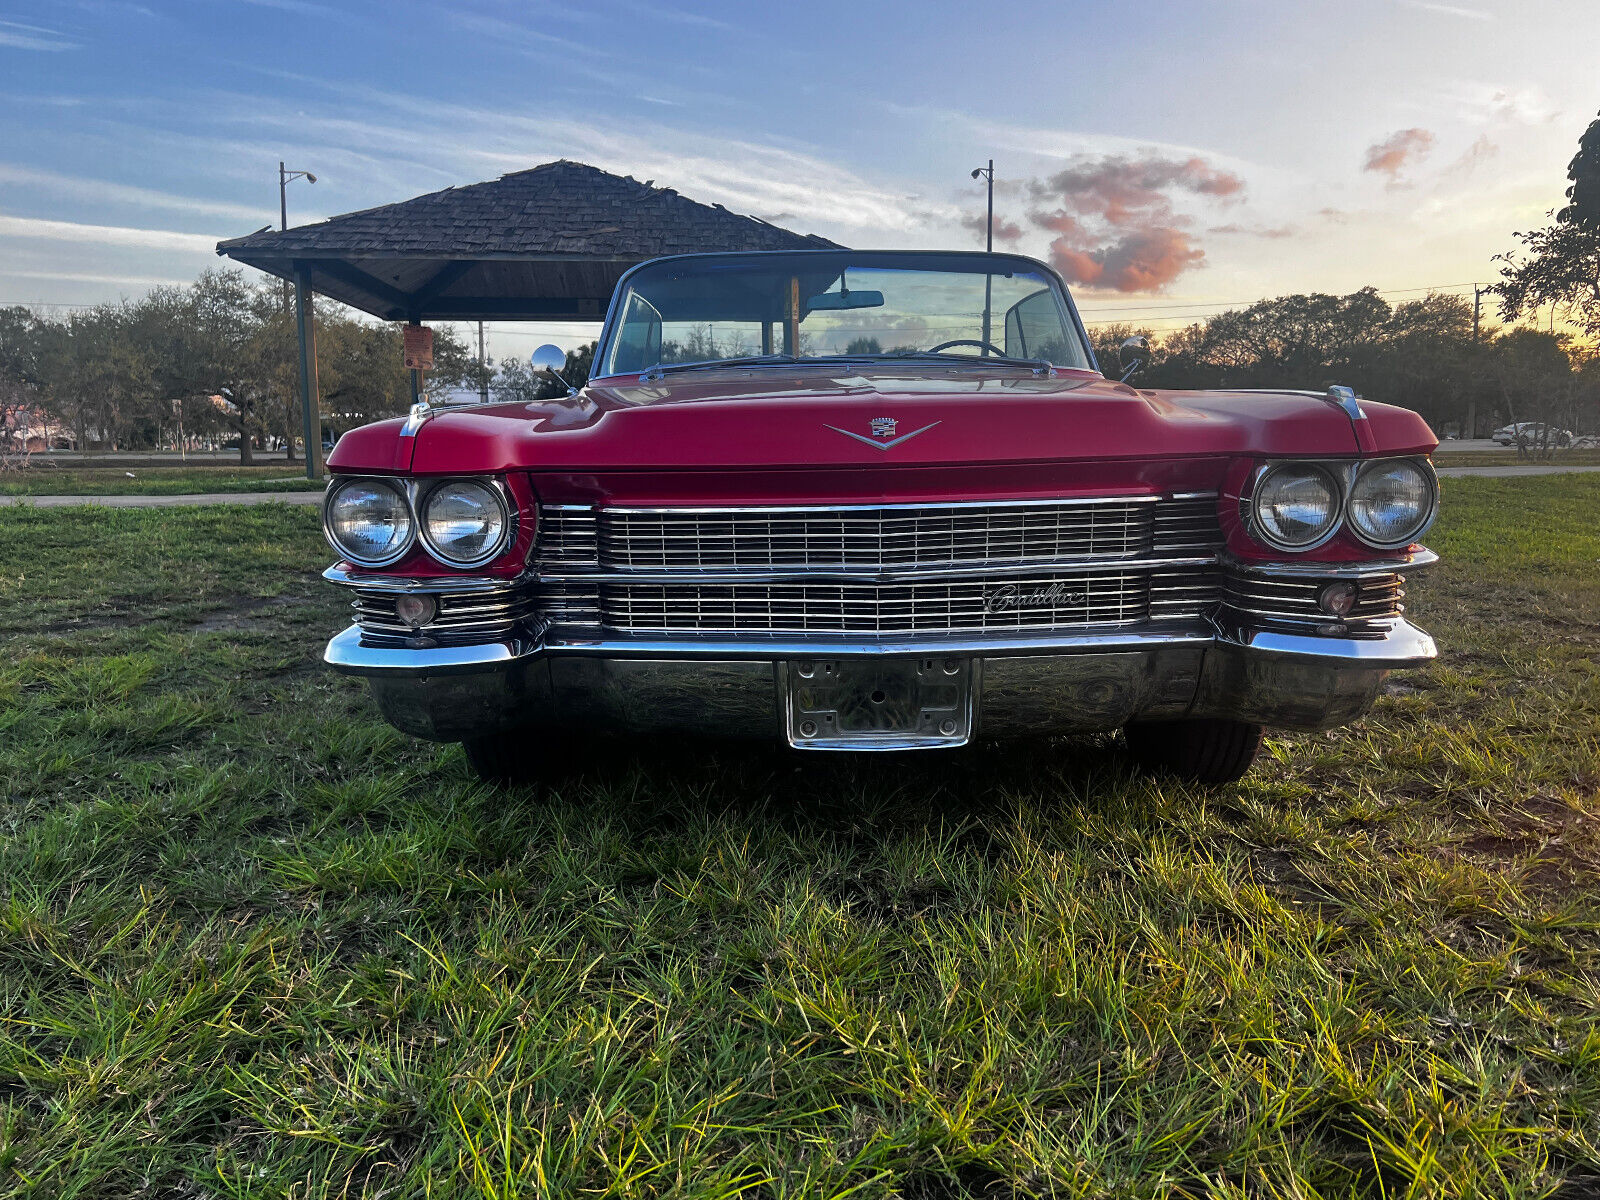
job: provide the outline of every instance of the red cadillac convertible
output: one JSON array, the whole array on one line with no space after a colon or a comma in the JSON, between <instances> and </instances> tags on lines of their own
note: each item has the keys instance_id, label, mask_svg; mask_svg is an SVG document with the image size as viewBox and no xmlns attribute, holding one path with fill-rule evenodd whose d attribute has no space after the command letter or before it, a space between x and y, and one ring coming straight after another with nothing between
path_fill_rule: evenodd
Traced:
<instances>
[{"instance_id":1,"label":"red cadillac convertible","mask_svg":"<svg viewBox=\"0 0 1600 1200\"><path fill-rule=\"evenodd\" d=\"M1122 730L1136 761L1208 783L1234 781L1251 766L1266 726L1322 730L1360 717L1391 670L1424 665L1436 655L1432 638L1403 618L1403 574L1437 559L1417 542L1436 516L1435 436L1413 411L1360 400L1346 387L1322 392L1142 391L1126 383L1145 347L1131 338L1115 378L1102 374L1064 282L1041 262L1008 254L826 251L669 257L639 265L617 285L587 386L555 401L430 408L350 432L330 455L324 529L340 560L325 577L352 592L356 622L327 645L327 662L366 679L386 719L417 737L458 742L485 779L526 777L569 731L677 731L776 738L799 750L876 751L948 748L998 736Z\"/></svg>"}]
</instances>

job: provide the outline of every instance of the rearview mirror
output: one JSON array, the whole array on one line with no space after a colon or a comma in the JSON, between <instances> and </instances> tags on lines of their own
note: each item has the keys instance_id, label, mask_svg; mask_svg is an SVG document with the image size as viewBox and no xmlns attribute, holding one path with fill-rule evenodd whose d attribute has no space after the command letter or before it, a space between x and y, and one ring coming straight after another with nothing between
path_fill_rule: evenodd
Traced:
<instances>
[{"instance_id":1,"label":"rearview mirror","mask_svg":"<svg viewBox=\"0 0 1600 1200\"><path fill-rule=\"evenodd\" d=\"M807 311L819 311L842 310L882 307L885 302L882 292L874 290L850 290L852 291L829 292L810 297L806 304Z\"/></svg>"}]
</instances>

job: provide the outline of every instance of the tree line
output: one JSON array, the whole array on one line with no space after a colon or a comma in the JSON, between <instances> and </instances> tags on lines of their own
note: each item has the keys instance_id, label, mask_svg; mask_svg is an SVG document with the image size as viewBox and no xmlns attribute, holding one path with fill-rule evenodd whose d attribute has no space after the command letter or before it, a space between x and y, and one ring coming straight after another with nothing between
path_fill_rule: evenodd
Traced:
<instances>
[{"instance_id":1,"label":"tree line","mask_svg":"<svg viewBox=\"0 0 1600 1200\"><path fill-rule=\"evenodd\" d=\"M244 464L263 449L285 451L292 459L303 440L297 335L291 296L281 284L249 281L241 270L206 271L193 285L157 287L142 297L65 313L17 306L0 308L0 456L24 449L28 437L84 449L135 450L237 446ZM317 376L323 436L334 437L353 427L406 412L411 402L409 373L403 368L402 327L355 316L334 301L315 299ZM459 328L445 324L434 328L434 369L425 375L425 390L437 394L483 393L504 401L559 395L566 390L518 359L480 365ZM579 385L586 380L592 345L569 355L565 377Z\"/></svg>"},{"instance_id":2,"label":"tree line","mask_svg":"<svg viewBox=\"0 0 1600 1200\"><path fill-rule=\"evenodd\" d=\"M52 420L78 446L124 449L237 444L245 462L258 447L293 447L301 429L295 324L283 289L275 284L252 284L237 270L208 272L189 287L158 287L142 298L58 315L21 308L0 309L0 423L19 429L28 416ZM1571 336L1521 325L1494 329L1475 319L1471 300L1442 292L1393 306L1370 287L1347 295L1290 295L1223 313L1153 339L1153 354L1136 382L1148 388L1322 388L1347 384L1365 396L1414 408L1441 434L1483 435L1510 421L1538 420L1588 434L1600 427L1600 355ZM403 367L400 326L356 318L330 300L317 301L318 382L324 427L332 434L407 410L411 383ZM444 325L435 330L435 369L427 375L428 390L514 401L559 395L565 389L518 358L479 365L458 329ZM1135 326L1099 326L1093 335L1102 367L1115 375L1118 347ZM569 353L564 377L576 387L588 379L593 344Z\"/></svg>"},{"instance_id":3,"label":"tree line","mask_svg":"<svg viewBox=\"0 0 1600 1200\"><path fill-rule=\"evenodd\" d=\"M1372 287L1343 296L1316 294L1283 296L1215 316L1152 339L1152 354L1135 382L1145 388L1322 388L1335 384L1351 386L1363 396L1417 410L1440 435L1485 436L1499 426L1516 421L1538 421L1582 433L1594 433L1600 425L1600 354L1568 333L1522 325L1490 329L1475 316L1472 298L1433 292L1421 299L1391 305ZM1131 325L1099 326L1091 333L1102 368L1114 375L1121 341L1140 331Z\"/></svg>"}]
</instances>

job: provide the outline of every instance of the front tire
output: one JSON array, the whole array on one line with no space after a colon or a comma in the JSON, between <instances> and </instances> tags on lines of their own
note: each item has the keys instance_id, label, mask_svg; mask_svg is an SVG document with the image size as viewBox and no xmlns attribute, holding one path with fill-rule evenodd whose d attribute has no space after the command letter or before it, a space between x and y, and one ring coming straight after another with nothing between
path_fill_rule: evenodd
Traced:
<instances>
[{"instance_id":1,"label":"front tire","mask_svg":"<svg viewBox=\"0 0 1600 1200\"><path fill-rule=\"evenodd\" d=\"M536 779L544 762L541 746L531 730L515 729L464 740L461 744L468 761L482 782L500 785L527 783Z\"/></svg>"},{"instance_id":2,"label":"front tire","mask_svg":"<svg viewBox=\"0 0 1600 1200\"><path fill-rule=\"evenodd\" d=\"M1262 725L1220 718L1197 719L1136 723L1125 726L1124 735L1133 758L1140 766L1206 785L1234 783L1248 772L1262 744L1263 729Z\"/></svg>"}]
</instances>

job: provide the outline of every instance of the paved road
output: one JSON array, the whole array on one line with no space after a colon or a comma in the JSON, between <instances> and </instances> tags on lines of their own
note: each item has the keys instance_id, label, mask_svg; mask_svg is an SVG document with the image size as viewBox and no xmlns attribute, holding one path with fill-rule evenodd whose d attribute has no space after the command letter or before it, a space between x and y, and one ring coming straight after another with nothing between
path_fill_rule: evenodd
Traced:
<instances>
[{"instance_id":1,"label":"paved road","mask_svg":"<svg viewBox=\"0 0 1600 1200\"><path fill-rule=\"evenodd\" d=\"M8 504L39 507L98 506L117 508L167 507L203 505L283 503L301 505L319 505L324 497L321 491L255 492L164 495L46 496L0 497L0 505Z\"/></svg>"},{"instance_id":2,"label":"paved road","mask_svg":"<svg viewBox=\"0 0 1600 1200\"><path fill-rule=\"evenodd\" d=\"M1461 477L1466 476L1506 478L1571 473L1586 473L1600 471L1600 466L1584 465L1535 465L1531 464L1475 467L1445 467L1436 469L1440 477Z\"/></svg>"}]
</instances>

